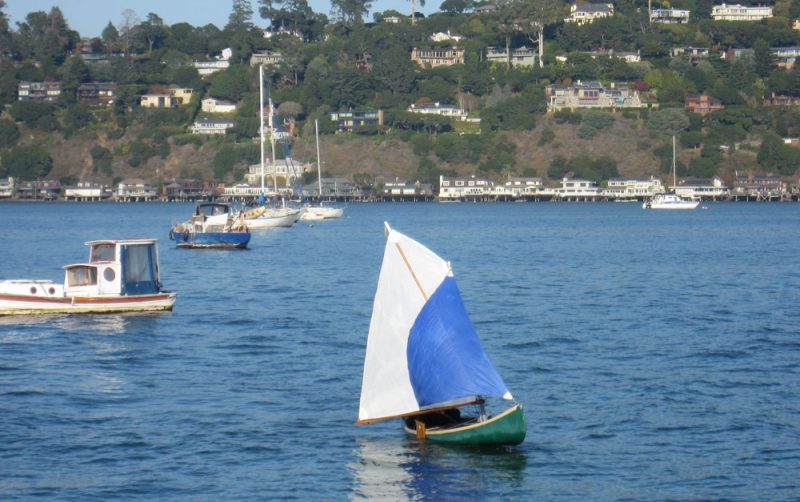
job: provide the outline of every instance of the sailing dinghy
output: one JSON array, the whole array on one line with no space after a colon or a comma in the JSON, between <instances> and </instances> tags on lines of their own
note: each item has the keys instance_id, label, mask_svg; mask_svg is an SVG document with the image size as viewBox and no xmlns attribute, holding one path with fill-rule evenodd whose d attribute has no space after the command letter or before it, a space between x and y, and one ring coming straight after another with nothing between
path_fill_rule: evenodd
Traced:
<instances>
[{"instance_id":1,"label":"sailing dinghy","mask_svg":"<svg viewBox=\"0 0 800 502\"><path fill-rule=\"evenodd\" d=\"M370 423L394 418L402 418L404 431L421 439L467 445L500 445L521 443L527 433L521 404L515 403L496 416L487 416L482 405L487 398L513 399L504 382L484 351L466 311L449 264L426 247L385 224L387 240L374 303L366 350L358 424ZM475 417L462 415L459 408L476 404L480 406L480 411Z\"/></svg>"}]
</instances>

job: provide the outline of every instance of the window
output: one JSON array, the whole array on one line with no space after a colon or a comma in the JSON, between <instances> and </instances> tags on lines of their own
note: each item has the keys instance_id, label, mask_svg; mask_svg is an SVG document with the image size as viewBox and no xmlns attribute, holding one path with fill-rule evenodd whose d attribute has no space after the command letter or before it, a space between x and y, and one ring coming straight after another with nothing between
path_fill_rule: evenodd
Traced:
<instances>
[{"instance_id":1,"label":"window","mask_svg":"<svg viewBox=\"0 0 800 502\"><path fill-rule=\"evenodd\" d=\"M96 262L115 261L115 246L112 244L97 244L92 247L90 261L92 263Z\"/></svg>"},{"instance_id":2,"label":"window","mask_svg":"<svg viewBox=\"0 0 800 502\"><path fill-rule=\"evenodd\" d=\"M67 273L67 278L68 286L72 287L81 286L93 285L97 284L97 270L95 267L83 266L76 266L70 268Z\"/></svg>"}]
</instances>

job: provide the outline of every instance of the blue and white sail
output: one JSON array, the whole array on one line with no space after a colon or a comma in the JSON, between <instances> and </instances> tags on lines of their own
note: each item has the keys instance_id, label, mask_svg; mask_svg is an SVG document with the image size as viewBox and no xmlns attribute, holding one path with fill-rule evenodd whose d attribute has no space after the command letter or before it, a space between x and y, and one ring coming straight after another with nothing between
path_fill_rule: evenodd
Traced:
<instances>
[{"instance_id":1,"label":"blue and white sail","mask_svg":"<svg viewBox=\"0 0 800 502\"><path fill-rule=\"evenodd\" d=\"M466 311L449 264L422 244L392 229L386 224L387 240L374 303L365 358L359 414L359 423L407 415L433 408L469 403L479 396L491 396L513 399L507 387L484 351Z\"/></svg>"}]
</instances>

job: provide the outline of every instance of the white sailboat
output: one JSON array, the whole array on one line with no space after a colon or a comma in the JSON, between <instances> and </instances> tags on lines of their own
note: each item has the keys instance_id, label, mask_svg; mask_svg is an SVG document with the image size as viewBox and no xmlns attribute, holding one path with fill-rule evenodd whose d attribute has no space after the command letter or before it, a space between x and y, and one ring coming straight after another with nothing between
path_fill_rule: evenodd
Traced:
<instances>
[{"instance_id":1,"label":"white sailboat","mask_svg":"<svg viewBox=\"0 0 800 502\"><path fill-rule=\"evenodd\" d=\"M650 199L644 201L642 208L647 209L672 210L686 210L695 209L699 204L699 200L686 199L679 197L675 192L663 194L657 194ZM674 134L672 138L673 148L673 157L672 161L673 175L673 188L677 186L676 167L676 148L675 137Z\"/></svg>"},{"instance_id":2,"label":"white sailboat","mask_svg":"<svg viewBox=\"0 0 800 502\"><path fill-rule=\"evenodd\" d=\"M245 211L245 220L248 227L252 230L280 227L291 227L297 222L302 213L299 209L287 207L274 207L264 204L263 200L266 196L265 183L265 153L264 149L265 137L263 106L263 66L259 66L259 85L260 149L261 177L261 206ZM272 110L272 105L270 100L270 109L269 122L271 141L273 173L273 185L277 193L277 180L275 172L275 157L274 132Z\"/></svg>"},{"instance_id":3,"label":"white sailboat","mask_svg":"<svg viewBox=\"0 0 800 502\"><path fill-rule=\"evenodd\" d=\"M403 430L419 439L465 445L510 445L522 442L527 433L521 404L503 405L504 411L493 415L487 414L484 406L488 399L513 402L513 397L486 353L468 316L449 263L420 243L392 229L385 223L387 239L374 302L367 342L357 425L401 417ZM462 415L459 408L478 406L476 415Z\"/></svg>"},{"instance_id":4,"label":"white sailboat","mask_svg":"<svg viewBox=\"0 0 800 502\"><path fill-rule=\"evenodd\" d=\"M317 205L305 205L305 211L301 217L302 220L320 220L341 218L343 214L344 209L330 206L324 206L322 200L322 192L321 169L319 141L318 128L318 121L315 119L315 132L317 159L318 177L318 189L319 201Z\"/></svg>"}]
</instances>

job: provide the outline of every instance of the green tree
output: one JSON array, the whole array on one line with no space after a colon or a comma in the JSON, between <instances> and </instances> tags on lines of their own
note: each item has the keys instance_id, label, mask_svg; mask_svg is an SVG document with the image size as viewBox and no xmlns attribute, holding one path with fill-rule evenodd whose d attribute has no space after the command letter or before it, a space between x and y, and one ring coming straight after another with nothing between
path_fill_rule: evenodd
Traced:
<instances>
[{"instance_id":1,"label":"green tree","mask_svg":"<svg viewBox=\"0 0 800 502\"><path fill-rule=\"evenodd\" d=\"M250 0L233 0L232 10L229 16L228 23L225 27L226 32L227 31L233 32L241 30L250 30L253 26L252 20L253 12Z\"/></svg>"},{"instance_id":2,"label":"green tree","mask_svg":"<svg viewBox=\"0 0 800 502\"><path fill-rule=\"evenodd\" d=\"M30 180L42 178L47 176L53 167L51 158L48 152L38 145L20 145L12 148L3 155L0 165L0 170L3 176L11 176L25 180Z\"/></svg>"},{"instance_id":3,"label":"green tree","mask_svg":"<svg viewBox=\"0 0 800 502\"><path fill-rule=\"evenodd\" d=\"M11 106L9 110L12 117L16 120L22 122L27 126L33 128L37 128L48 131L57 129L57 125L54 114L55 108L51 103L47 102L25 101L16 101Z\"/></svg>"},{"instance_id":4,"label":"green tree","mask_svg":"<svg viewBox=\"0 0 800 502\"><path fill-rule=\"evenodd\" d=\"M6 119L0 119L0 148L8 148L15 145L19 138L20 134L14 122Z\"/></svg>"},{"instance_id":5,"label":"green tree","mask_svg":"<svg viewBox=\"0 0 800 502\"><path fill-rule=\"evenodd\" d=\"M778 172L786 176L790 176L795 173L800 162L800 153L797 149L785 144L781 138L773 132L768 131L763 136L762 143L757 156L758 163L767 171Z\"/></svg>"},{"instance_id":6,"label":"green tree","mask_svg":"<svg viewBox=\"0 0 800 502\"><path fill-rule=\"evenodd\" d=\"M93 165L95 169L100 171L107 176L111 176L113 174L112 165L113 156L110 150L101 146L97 145L91 149L90 154L92 158Z\"/></svg>"},{"instance_id":7,"label":"green tree","mask_svg":"<svg viewBox=\"0 0 800 502\"><path fill-rule=\"evenodd\" d=\"M362 24L364 15L371 9L371 1L367 0L331 0L331 7L333 11L337 16L346 25L351 25Z\"/></svg>"},{"instance_id":8,"label":"green tree","mask_svg":"<svg viewBox=\"0 0 800 502\"><path fill-rule=\"evenodd\" d=\"M661 138L665 139L679 134L690 126L690 119L682 109L672 108L667 108L655 111L650 114L647 124L649 129L655 134Z\"/></svg>"}]
</instances>

